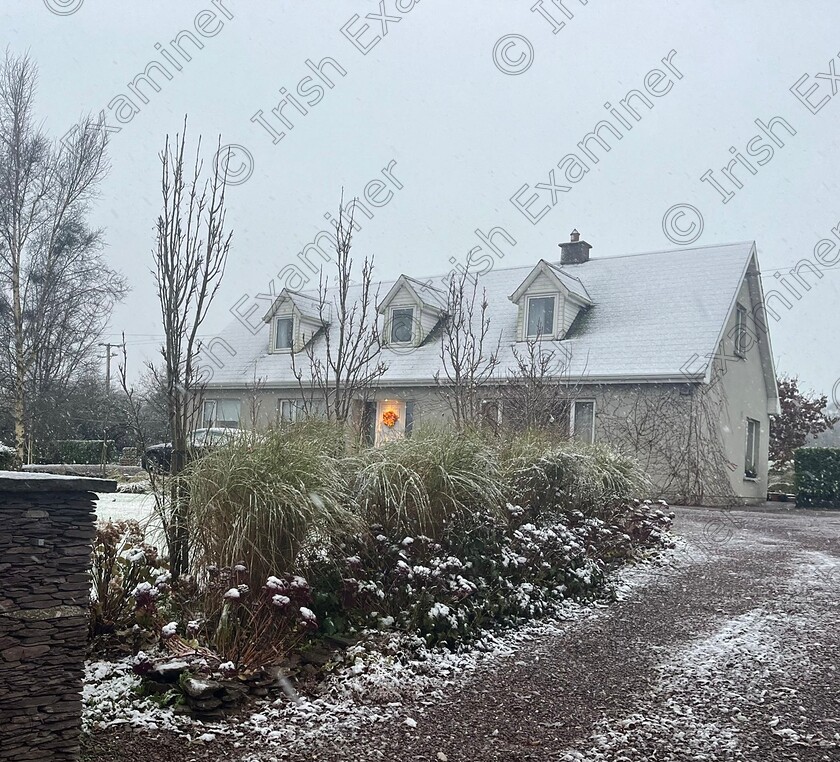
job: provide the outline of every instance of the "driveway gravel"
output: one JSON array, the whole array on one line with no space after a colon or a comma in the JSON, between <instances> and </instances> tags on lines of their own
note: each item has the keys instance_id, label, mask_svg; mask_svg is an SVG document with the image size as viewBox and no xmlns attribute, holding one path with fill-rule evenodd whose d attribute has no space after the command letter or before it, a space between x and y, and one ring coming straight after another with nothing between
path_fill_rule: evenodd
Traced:
<instances>
[{"instance_id":1,"label":"driveway gravel","mask_svg":"<svg viewBox=\"0 0 840 762\"><path fill-rule=\"evenodd\" d=\"M664 564L618 595L619 600L517 645L514 653L485 660L472 672L448 686L430 702L420 697L400 709L401 722L391 718L333 738L318 735L306 744L287 749L244 737L190 745L170 734L121 728L96 731L86 744L85 760L241 760L247 762L278 760L428 760L438 762L477 760L587 760L609 762L653 760L756 760L840 760L840 690L837 672L840 650L840 514L783 510L725 510L676 508L675 532L685 539Z\"/></svg>"}]
</instances>

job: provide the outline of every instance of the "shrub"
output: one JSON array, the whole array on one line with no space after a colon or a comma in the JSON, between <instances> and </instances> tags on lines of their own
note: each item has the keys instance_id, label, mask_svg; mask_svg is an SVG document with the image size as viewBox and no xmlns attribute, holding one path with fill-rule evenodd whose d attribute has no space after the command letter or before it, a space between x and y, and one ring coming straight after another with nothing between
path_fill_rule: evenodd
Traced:
<instances>
[{"instance_id":1,"label":"shrub","mask_svg":"<svg viewBox=\"0 0 840 762\"><path fill-rule=\"evenodd\" d=\"M530 432L502 444L501 458L508 501L527 507L537 515L547 518L578 509L587 515L605 514L614 504L628 501L644 487L645 481L635 461L607 447L595 445L588 446L568 441L552 441L540 433Z\"/></svg>"},{"instance_id":2,"label":"shrub","mask_svg":"<svg viewBox=\"0 0 840 762\"><path fill-rule=\"evenodd\" d=\"M840 508L840 448L800 448L794 452L796 499L797 505L803 507L819 507Z\"/></svg>"},{"instance_id":3,"label":"shrub","mask_svg":"<svg viewBox=\"0 0 840 762\"><path fill-rule=\"evenodd\" d=\"M189 621L183 628L186 636L208 645L222 661L228 661L250 670L277 663L292 650L300 647L319 629L317 619L312 610L312 591L307 580L300 576L288 574L267 577L262 586L253 589L245 580L252 579L243 563L220 569L211 566L203 595L202 619ZM170 637L174 632L168 632L163 637Z\"/></svg>"},{"instance_id":4,"label":"shrub","mask_svg":"<svg viewBox=\"0 0 840 762\"><path fill-rule=\"evenodd\" d=\"M15 449L4 444L0 443L0 470L13 470L17 464L16 451Z\"/></svg>"},{"instance_id":5,"label":"shrub","mask_svg":"<svg viewBox=\"0 0 840 762\"><path fill-rule=\"evenodd\" d=\"M474 435L459 433L451 429L427 429L416 432L411 438L400 439L363 453L353 464L352 492L368 522L380 525L394 535L423 534L440 539L449 528L468 525L475 514L484 513L499 517L503 515L504 497L498 460L494 451Z\"/></svg>"},{"instance_id":6,"label":"shrub","mask_svg":"<svg viewBox=\"0 0 840 762\"><path fill-rule=\"evenodd\" d=\"M477 514L469 527L450 526L439 540L423 535L401 536L376 525L348 540L341 549L343 557L326 559L310 571L315 610L325 634L371 628L394 630L422 636L427 645L441 644L454 648L481 635L483 630L549 615L562 600L590 598L600 591L607 569L634 556L640 549L661 547L667 542L663 532L671 523L660 507L634 501L615 510L611 523L573 510L561 521L537 522L531 510L509 504L506 519L484 512Z\"/></svg>"},{"instance_id":7,"label":"shrub","mask_svg":"<svg viewBox=\"0 0 840 762\"><path fill-rule=\"evenodd\" d=\"M95 636L127 629L137 624L145 628L154 628L157 620L157 609L169 592L169 575L155 548L147 544L137 521L121 521L101 523L96 529L91 562L91 583L90 634Z\"/></svg>"},{"instance_id":8,"label":"shrub","mask_svg":"<svg viewBox=\"0 0 840 762\"><path fill-rule=\"evenodd\" d=\"M343 535L358 525L356 513L346 504L346 482L334 453L336 441L323 433L333 430L302 424L271 431L258 437L242 438L211 452L190 466L187 476L190 496L191 537L197 569L214 563L224 567L244 562L249 570L249 582L257 588L271 575L294 569L301 553L307 546L328 545L335 537Z\"/></svg>"}]
</instances>

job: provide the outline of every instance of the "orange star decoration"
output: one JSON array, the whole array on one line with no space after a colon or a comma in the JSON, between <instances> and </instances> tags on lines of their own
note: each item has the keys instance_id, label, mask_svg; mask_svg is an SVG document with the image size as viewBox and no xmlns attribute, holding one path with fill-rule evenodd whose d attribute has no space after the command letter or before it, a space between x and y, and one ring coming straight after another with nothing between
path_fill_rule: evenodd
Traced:
<instances>
[{"instance_id":1,"label":"orange star decoration","mask_svg":"<svg viewBox=\"0 0 840 762\"><path fill-rule=\"evenodd\" d=\"M394 411L392 410L388 410L383 413L382 417L382 421L384 425L390 428L393 428L399 419L399 415Z\"/></svg>"}]
</instances>

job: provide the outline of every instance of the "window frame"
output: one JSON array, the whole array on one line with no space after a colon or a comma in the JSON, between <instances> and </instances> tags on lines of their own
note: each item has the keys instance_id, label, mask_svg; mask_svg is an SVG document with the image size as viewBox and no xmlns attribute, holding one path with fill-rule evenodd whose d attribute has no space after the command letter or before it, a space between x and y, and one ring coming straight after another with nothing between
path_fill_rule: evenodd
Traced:
<instances>
[{"instance_id":1,"label":"window frame","mask_svg":"<svg viewBox=\"0 0 840 762\"><path fill-rule=\"evenodd\" d=\"M586 399L574 400L573 399L570 412L570 437L579 439L586 444L595 444L595 429L596 407L596 402L594 398L584 398ZM577 408L578 404L586 404L591 405L592 409L591 426L589 433L590 437L588 441L579 438L577 431Z\"/></svg>"},{"instance_id":2,"label":"window frame","mask_svg":"<svg viewBox=\"0 0 840 762\"><path fill-rule=\"evenodd\" d=\"M744 478L754 480L758 478L758 472L759 450L761 438L761 426L760 421L746 417L745 448Z\"/></svg>"},{"instance_id":3,"label":"window frame","mask_svg":"<svg viewBox=\"0 0 840 762\"><path fill-rule=\"evenodd\" d=\"M274 331L273 352L281 353L293 351L295 338L294 333L295 326L294 315L285 315L283 316L276 316L274 320ZM289 321L290 325L289 340L290 342L288 346L278 346L278 341L280 336L279 325L281 321Z\"/></svg>"},{"instance_id":4,"label":"window frame","mask_svg":"<svg viewBox=\"0 0 840 762\"><path fill-rule=\"evenodd\" d=\"M277 419L279 424L281 425L294 423L297 419L297 414L300 407L297 400L289 398L277 398ZM283 408L286 403L288 406L289 415L286 419L283 414Z\"/></svg>"},{"instance_id":5,"label":"window frame","mask_svg":"<svg viewBox=\"0 0 840 762\"><path fill-rule=\"evenodd\" d=\"M217 400L214 399L210 400L202 400L202 428L213 428L216 416L216 408ZM209 405L212 412L208 418L207 411Z\"/></svg>"},{"instance_id":6,"label":"window frame","mask_svg":"<svg viewBox=\"0 0 840 762\"><path fill-rule=\"evenodd\" d=\"M735 330L733 351L735 356L741 358L745 358L747 351L746 345L747 331L747 309L739 303L737 303L735 313Z\"/></svg>"},{"instance_id":7,"label":"window frame","mask_svg":"<svg viewBox=\"0 0 840 762\"><path fill-rule=\"evenodd\" d=\"M240 399L217 398L202 401L202 418L203 428L233 428L237 429L241 428L242 421L241 408L242 403ZM228 403L236 405L236 415L235 426L224 425L233 421L233 419L219 419L220 409L223 403ZM207 413L208 406L211 406L212 413L208 420Z\"/></svg>"},{"instance_id":8,"label":"window frame","mask_svg":"<svg viewBox=\"0 0 840 762\"><path fill-rule=\"evenodd\" d=\"M415 306L393 306L389 308L388 335L388 344L392 345L403 346L414 344L415 333L414 328L414 320ZM409 312L409 338L406 340L394 340L394 317L396 312Z\"/></svg>"},{"instance_id":9,"label":"window frame","mask_svg":"<svg viewBox=\"0 0 840 762\"><path fill-rule=\"evenodd\" d=\"M553 338L556 334L558 315L558 293L544 293L542 294L535 294L526 296L524 321L523 328L523 336L525 340L532 339L536 339L542 337ZM531 305L533 300L551 299L553 303L552 310L552 324L550 330L544 329L542 333L538 332L533 334L529 334L529 328Z\"/></svg>"}]
</instances>

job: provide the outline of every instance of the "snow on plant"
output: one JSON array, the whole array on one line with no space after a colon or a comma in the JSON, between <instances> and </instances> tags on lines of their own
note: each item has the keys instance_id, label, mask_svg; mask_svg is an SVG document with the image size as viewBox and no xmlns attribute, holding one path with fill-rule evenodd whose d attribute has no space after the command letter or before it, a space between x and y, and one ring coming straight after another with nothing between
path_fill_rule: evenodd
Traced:
<instances>
[{"instance_id":1,"label":"snow on plant","mask_svg":"<svg viewBox=\"0 0 840 762\"><path fill-rule=\"evenodd\" d=\"M97 526L92 553L90 628L91 635L96 636L109 632L130 629L134 624L149 629L158 625L158 609L166 604L170 578L156 548L146 543L143 533L137 521L104 522Z\"/></svg>"},{"instance_id":2,"label":"snow on plant","mask_svg":"<svg viewBox=\"0 0 840 762\"><path fill-rule=\"evenodd\" d=\"M303 576L288 574L269 575L259 590L251 590L249 585L239 581L248 573L244 564L236 564L231 567L219 567L205 580L199 600L203 616L202 622L191 623L198 626L187 628L197 644L206 645L224 662L232 662L247 670L255 670L265 665L275 663L299 646L319 629L317 616L312 610L312 591L309 583Z\"/></svg>"},{"instance_id":3,"label":"snow on plant","mask_svg":"<svg viewBox=\"0 0 840 762\"><path fill-rule=\"evenodd\" d=\"M163 626L161 630L161 636L164 638L170 638L177 634L178 623L173 621Z\"/></svg>"}]
</instances>

